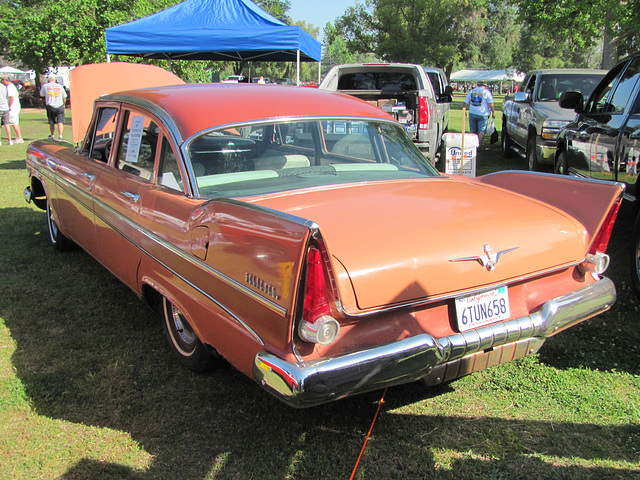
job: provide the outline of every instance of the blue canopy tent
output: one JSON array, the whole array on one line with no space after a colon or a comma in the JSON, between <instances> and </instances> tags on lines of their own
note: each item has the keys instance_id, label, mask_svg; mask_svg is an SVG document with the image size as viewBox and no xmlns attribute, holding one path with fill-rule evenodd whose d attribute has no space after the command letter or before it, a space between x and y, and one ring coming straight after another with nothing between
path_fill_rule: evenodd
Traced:
<instances>
[{"instance_id":1,"label":"blue canopy tent","mask_svg":"<svg viewBox=\"0 0 640 480\"><path fill-rule=\"evenodd\" d=\"M108 55L112 54L161 59L253 61L296 61L299 81L299 62L321 61L321 44L299 26L289 26L267 13L249 0L187 0L170 8L143 18L107 29L105 35Z\"/></svg>"}]
</instances>

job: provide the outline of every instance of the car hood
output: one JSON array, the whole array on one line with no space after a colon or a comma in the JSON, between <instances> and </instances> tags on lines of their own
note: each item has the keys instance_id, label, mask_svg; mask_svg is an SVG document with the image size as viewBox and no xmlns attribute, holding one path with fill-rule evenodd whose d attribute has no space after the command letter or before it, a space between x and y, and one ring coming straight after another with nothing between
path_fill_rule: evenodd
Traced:
<instances>
[{"instance_id":1,"label":"car hood","mask_svg":"<svg viewBox=\"0 0 640 480\"><path fill-rule=\"evenodd\" d=\"M185 82L174 74L156 66L121 62L113 62L109 63L89 64L71 69L70 74L70 83L73 94L73 100L71 104L72 114L72 138L74 144L83 139L92 117L94 102L99 96L120 91L158 86L184 84Z\"/></svg>"},{"instance_id":2,"label":"car hood","mask_svg":"<svg viewBox=\"0 0 640 480\"><path fill-rule=\"evenodd\" d=\"M332 257L332 263L345 309L371 310L384 306L450 295L463 291L507 282L574 264L584 259L590 238L582 224L564 212L536 200L492 186L459 177L443 178L414 181L401 181L348 185L296 192L256 199L250 202L311 220L317 223ZM485 265L488 249L493 256L495 267ZM348 305L351 297L357 305Z\"/></svg>"},{"instance_id":3,"label":"car hood","mask_svg":"<svg viewBox=\"0 0 640 480\"><path fill-rule=\"evenodd\" d=\"M536 109L539 113L541 115L551 120L564 121L569 122L575 120L576 114L573 110L569 109L561 108L556 100L551 102L538 102L536 105Z\"/></svg>"}]
</instances>

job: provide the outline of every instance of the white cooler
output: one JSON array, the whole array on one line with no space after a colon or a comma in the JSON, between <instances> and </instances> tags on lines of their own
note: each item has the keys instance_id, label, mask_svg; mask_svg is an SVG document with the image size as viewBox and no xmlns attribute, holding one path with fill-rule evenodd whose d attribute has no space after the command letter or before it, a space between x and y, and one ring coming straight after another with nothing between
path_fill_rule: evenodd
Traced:
<instances>
[{"instance_id":1,"label":"white cooler","mask_svg":"<svg viewBox=\"0 0 640 480\"><path fill-rule=\"evenodd\" d=\"M479 145L478 135L466 132L464 140L464 159L461 172L462 146L462 133L445 133L443 136L444 154L444 158L446 162L445 174L454 174L472 177L476 177L476 159L477 149Z\"/></svg>"}]
</instances>

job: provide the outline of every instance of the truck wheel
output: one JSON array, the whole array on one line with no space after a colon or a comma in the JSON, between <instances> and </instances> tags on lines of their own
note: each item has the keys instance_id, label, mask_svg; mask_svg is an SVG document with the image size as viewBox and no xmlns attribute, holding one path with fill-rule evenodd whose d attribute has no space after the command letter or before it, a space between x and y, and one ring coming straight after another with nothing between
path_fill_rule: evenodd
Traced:
<instances>
[{"instance_id":1,"label":"truck wheel","mask_svg":"<svg viewBox=\"0 0 640 480\"><path fill-rule=\"evenodd\" d=\"M637 297L640 298L640 215L639 213L635 221L631 236L630 262L631 280L632 287Z\"/></svg>"},{"instance_id":2,"label":"truck wheel","mask_svg":"<svg viewBox=\"0 0 640 480\"><path fill-rule=\"evenodd\" d=\"M513 143L508 134L506 127L506 123L503 122L501 134L501 139L502 153L504 158L513 158L515 153L512 147Z\"/></svg>"},{"instance_id":3,"label":"truck wheel","mask_svg":"<svg viewBox=\"0 0 640 480\"><path fill-rule=\"evenodd\" d=\"M527 146L526 155L528 167L530 171L540 171L541 167L537 159L536 150L536 140L535 135L530 133L527 142Z\"/></svg>"},{"instance_id":4,"label":"truck wheel","mask_svg":"<svg viewBox=\"0 0 640 480\"><path fill-rule=\"evenodd\" d=\"M563 149L558 155L556 160L554 169L556 174L565 175L569 174L568 162L567 160L566 153Z\"/></svg>"}]
</instances>

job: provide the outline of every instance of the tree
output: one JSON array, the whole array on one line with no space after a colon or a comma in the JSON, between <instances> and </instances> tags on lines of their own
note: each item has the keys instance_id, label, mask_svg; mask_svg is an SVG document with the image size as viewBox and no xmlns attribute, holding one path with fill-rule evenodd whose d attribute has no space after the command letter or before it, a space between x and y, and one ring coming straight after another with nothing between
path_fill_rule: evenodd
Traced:
<instances>
[{"instance_id":1,"label":"tree","mask_svg":"<svg viewBox=\"0 0 640 480\"><path fill-rule=\"evenodd\" d=\"M469 61L480 57L480 46L486 21L486 0L366 0L364 4L358 3L349 9L335 22L336 33L330 37L335 41L340 35L344 40L345 46L349 51L363 53L374 53L378 58L388 61L416 63L440 67L449 73L457 61Z\"/></svg>"},{"instance_id":2,"label":"tree","mask_svg":"<svg viewBox=\"0 0 640 480\"><path fill-rule=\"evenodd\" d=\"M324 30L324 35L325 43L322 58L322 70L324 74L332 67L339 64L377 62L378 60L373 53L359 53L349 50L346 43L335 27L332 23L327 23Z\"/></svg>"},{"instance_id":3,"label":"tree","mask_svg":"<svg viewBox=\"0 0 640 480\"><path fill-rule=\"evenodd\" d=\"M9 48L7 53L11 58L18 59L26 66L42 73L49 67L78 65L103 61L106 59L105 29L144 16L177 3L175 0L154 1L150 0L140 0L133 2L126 0L58 0L54 2L28 0L13 5L15 18L8 42Z\"/></svg>"},{"instance_id":4,"label":"tree","mask_svg":"<svg viewBox=\"0 0 640 480\"><path fill-rule=\"evenodd\" d=\"M290 0L253 0L257 5L270 14L288 25L292 24L291 18L287 14L290 8Z\"/></svg>"},{"instance_id":5,"label":"tree","mask_svg":"<svg viewBox=\"0 0 640 480\"><path fill-rule=\"evenodd\" d=\"M516 0L523 20L532 25L537 25L540 30L550 35L574 52L594 47L602 40L602 68L610 68L621 58L637 48L640 37L640 4L638 0L594 0L587 2L580 0Z\"/></svg>"}]
</instances>

